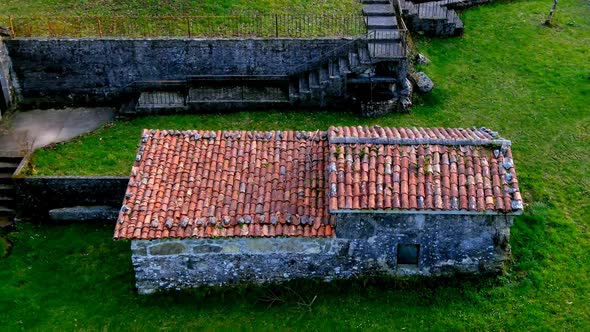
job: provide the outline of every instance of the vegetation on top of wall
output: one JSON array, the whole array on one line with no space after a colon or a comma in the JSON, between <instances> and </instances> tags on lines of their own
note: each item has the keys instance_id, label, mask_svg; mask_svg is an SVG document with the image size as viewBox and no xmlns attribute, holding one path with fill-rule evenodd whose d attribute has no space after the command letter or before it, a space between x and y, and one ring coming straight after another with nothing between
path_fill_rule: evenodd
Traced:
<instances>
[{"instance_id":1,"label":"vegetation on top of wall","mask_svg":"<svg viewBox=\"0 0 590 332\"><path fill-rule=\"evenodd\" d=\"M0 15L27 16L52 15L73 16L84 15L117 16L140 15L151 16L158 15L169 16L188 15L230 15L242 13L311 14L323 14L346 15L352 13L354 8L360 11L361 5L357 0L260 0L253 1L249 0L132 0L125 1L115 0L18 0L3 0L0 4Z\"/></svg>"},{"instance_id":2,"label":"vegetation on top of wall","mask_svg":"<svg viewBox=\"0 0 590 332\"><path fill-rule=\"evenodd\" d=\"M366 30L361 13L361 3L353 0L342 1L332 0L319 1L299 0L270 0L248 1L244 0L200 1L175 0L169 1L39 1L27 1L5 0L0 5L0 25L9 26L16 37L146 37L150 36L181 37L298 37L344 36L363 34Z\"/></svg>"},{"instance_id":3,"label":"vegetation on top of wall","mask_svg":"<svg viewBox=\"0 0 590 332\"><path fill-rule=\"evenodd\" d=\"M561 3L554 17L557 28L542 26L551 4L548 0L508 1L504 1L471 9L462 14L467 31L462 38L440 39L418 38L418 48L434 61L423 69L434 79L436 86L431 94L419 97L411 114L368 120L337 111L307 112L245 112L223 115L152 117L122 121L76 140L35 153L33 160L38 174L97 174L128 175L142 128L281 129L324 129L331 125L379 124L383 126L487 126L513 142L513 153L526 204L526 213L515 221L511 239L513 262L502 277L411 282L388 281L323 284L307 282L279 287L208 289L143 297L136 295L128 242L112 242L112 225L79 225L57 226L21 224L10 239L14 246L10 256L0 261L0 319L5 330L100 330L189 329L324 330L347 329L391 330L584 330L590 326L590 220L590 113L587 108L590 103L590 9L586 1L577 0Z\"/></svg>"}]
</instances>

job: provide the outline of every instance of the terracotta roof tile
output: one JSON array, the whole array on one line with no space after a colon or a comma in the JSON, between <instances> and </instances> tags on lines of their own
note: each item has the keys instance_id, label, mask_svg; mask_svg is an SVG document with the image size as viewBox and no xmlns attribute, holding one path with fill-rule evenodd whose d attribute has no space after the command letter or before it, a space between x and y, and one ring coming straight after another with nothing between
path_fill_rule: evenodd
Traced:
<instances>
[{"instance_id":1,"label":"terracotta roof tile","mask_svg":"<svg viewBox=\"0 0 590 332\"><path fill-rule=\"evenodd\" d=\"M523 210L509 142L488 129L400 128L360 127L331 127L327 132L275 131L188 131L144 130L115 232L115 238L146 239L166 238L309 236L333 236L337 218L328 212L373 210L385 212L430 211L508 213Z\"/></svg>"},{"instance_id":2,"label":"terracotta roof tile","mask_svg":"<svg viewBox=\"0 0 590 332\"><path fill-rule=\"evenodd\" d=\"M331 127L328 131L330 154L328 164L329 208L331 212L339 212L359 210L434 210L507 213L522 210L522 200L519 190L511 154L510 142L499 137L497 133L485 128L475 129L415 128L385 128L375 127ZM346 170L346 176L333 176L335 170ZM348 164L361 166L346 169ZM356 188L351 191L341 189L350 187Z\"/></svg>"},{"instance_id":3,"label":"terracotta roof tile","mask_svg":"<svg viewBox=\"0 0 590 332\"><path fill-rule=\"evenodd\" d=\"M326 132L295 132L193 131L144 130L115 233L115 238L150 239L167 237L186 238L249 236L332 236L332 231L326 231L330 218L326 210L325 179L325 156L327 152Z\"/></svg>"}]
</instances>

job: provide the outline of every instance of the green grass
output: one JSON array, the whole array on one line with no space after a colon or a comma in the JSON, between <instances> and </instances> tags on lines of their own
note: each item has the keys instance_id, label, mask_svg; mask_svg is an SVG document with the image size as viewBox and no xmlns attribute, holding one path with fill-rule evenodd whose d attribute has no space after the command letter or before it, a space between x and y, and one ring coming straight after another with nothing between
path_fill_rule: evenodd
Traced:
<instances>
[{"instance_id":1,"label":"green grass","mask_svg":"<svg viewBox=\"0 0 590 332\"><path fill-rule=\"evenodd\" d=\"M513 142L514 157L527 206L525 215L516 219L512 232L513 261L505 275L491 278L406 282L386 281L325 284L317 283L297 283L289 285L308 301L318 295L310 309L300 304L291 291L278 287L280 301L270 306L262 300L271 294L271 288L212 289L144 297L135 294L128 242L112 242L112 225L81 225L59 226L23 224L10 236L14 245L10 256L0 261L0 330L153 330L202 329L323 330L346 329L397 330L587 330L590 325L590 221L590 111L590 4L580 0L560 3L555 17L559 27L552 29L541 26L552 1L529 0L497 3L467 10L463 16L467 32L461 39L417 39L418 47L434 61L424 69L436 82L435 90L429 95L420 97L410 115L390 115L380 119L364 120L343 112L244 112L226 115L152 117L119 122L72 142L37 152L33 158L37 175L81 174L128 175L142 128L295 129L324 129L331 125L378 124L385 126L485 126L498 131Z\"/></svg>"},{"instance_id":2,"label":"green grass","mask_svg":"<svg viewBox=\"0 0 590 332\"><path fill-rule=\"evenodd\" d=\"M186 0L140 0L125 1L97 0L80 1L76 0L57 1L35 0L4 0L0 5L0 25L11 26L17 37L116 37L120 36L131 37L163 36L222 37L292 37L337 36L357 35L365 32L360 3L354 0L221 0L190 1Z\"/></svg>"},{"instance_id":3,"label":"green grass","mask_svg":"<svg viewBox=\"0 0 590 332\"><path fill-rule=\"evenodd\" d=\"M146 15L227 15L248 12L294 14L316 13L350 14L350 8L360 8L358 2L354 0L260 0L253 1L247 0L133 0L126 1L116 0L24 0L3 0L0 4L0 11L1 15L26 16L52 15L101 15L105 16Z\"/></svg>"}]
</instances>

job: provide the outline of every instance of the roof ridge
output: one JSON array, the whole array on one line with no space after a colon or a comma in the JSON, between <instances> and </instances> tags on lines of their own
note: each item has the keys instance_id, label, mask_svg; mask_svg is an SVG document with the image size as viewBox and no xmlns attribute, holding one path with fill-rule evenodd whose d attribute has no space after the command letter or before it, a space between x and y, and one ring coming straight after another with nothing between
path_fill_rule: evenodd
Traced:
<instances>
[{"instance_id":1,"label":"roof ridge","mask_svg":"<svg viewBox=\"0 0 590 332\"><path fill-rule=\"evenodd\" d=\"M444 128L402 127L382 127L378 125L372 126L347 126L337 127L331 126L328 130L328 138L330 143L335 144L369 144L392 145L477 145L510 146L512 141L504 139L496 132L484 127L479 128L473 127L469 129L459 128Z\"/></svg>"},{"instance_id":2,"label":"roof ridge","mask_svg":"<svg viewBox=\"0 0 590 332\"><path fill-rule=\"evenodd\" d=\"M459 146L486 146L490 145L495 146L511 146L512 144L510 140L502 139L466 139L450 138L446 139L434 138L393 138L371 137L343 137L329 136L329 144L370 144L393 145L436 145Z\"/></svg>"}]
</instances>

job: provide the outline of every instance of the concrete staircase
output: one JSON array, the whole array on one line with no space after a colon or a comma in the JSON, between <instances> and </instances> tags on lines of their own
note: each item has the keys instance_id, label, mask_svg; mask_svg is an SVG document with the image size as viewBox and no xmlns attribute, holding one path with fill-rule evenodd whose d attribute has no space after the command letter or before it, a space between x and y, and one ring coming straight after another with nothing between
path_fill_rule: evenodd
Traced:
<instances>
[{"instance_id":1,"label":"concrete staircase","mask_svg":"<svg viewBox=\"0 0 590 332\"><path fill-rule=\"evenodd\" d=\"M335 106L349 103L350 97L372 91L374 85L381 85L382 89L388 91L394 82L405 79L407 67L405 65L407 54L405 26L399 27L400 15L389 0L362 0L364 16L368 32L331 51L300 65L286 75L272 76L209 75L188 77L185 81L138 82L134 89L139 92L135 101L120 111L121 115L191 111L220 111L244 108L313 107ZM404 73L396 73L396 68L402 69Z\"/></svg>"},{"instance_id":2,"label":"concrete staircase","mask_svg":"<svg viewBox=\"0 0 590 332\"><path fill-rule=\"evenodd\" d=\"M130 116L142 114L160 114L186 112L200 112L233 110L243 108L274 108L290 104L288 93L288 77L283 75L200 75L188 77L184 80L170 81L146 81L136 82L131 89L137 97L130 103L120 109L119 114L125 116Z\"/></svg>"},{"instance_id":3,"label":"concrete staircase","mask_svg":"<svg viewBox=\"0 0 590 332\"><path fill-rule=\"evenodd\" d=\"M468 1L460 0L447 0L422 2L418 0L399 0L402 8L402 13L408 25L413 31L426 34L431 36L446 37L458 36L464 34L464 25L454 9L453 5L459 5L459 3L465 3Z\"/></svg>"},{"instance_id":4,"label":"concrete staircase","mask_svg":"<svg viewBox=\"0 0 590 332\"><path fill-rule=\"evenodd\" d=\"M396 82L396 78L390 73L381 73L375 69L381 63L389 63L398 64L406 58L405 34L399 28L394 7L389 0L362 0L363 5L363 13L368 30L367 36L363 36L336 50L300 67L292 74L289 89L289 94L292 104L303 106L323 106L340 102L345 103L351 93L348 88L352 85L367 84L390 84Z\"/></svg>"},{"instance_id":5,"label":"concrete staircase","mask_svg":"<svg viewBox=\"0 0 590 332\"><path fill-rule=\"evenodd\" d=\"M5 154L0 156L0 227L5 227L11 225L13 222L16 214L15 209L15 190L12 178L13 173L15 172L23 157L12 154Z\"/></svg>"}]
</instances>

